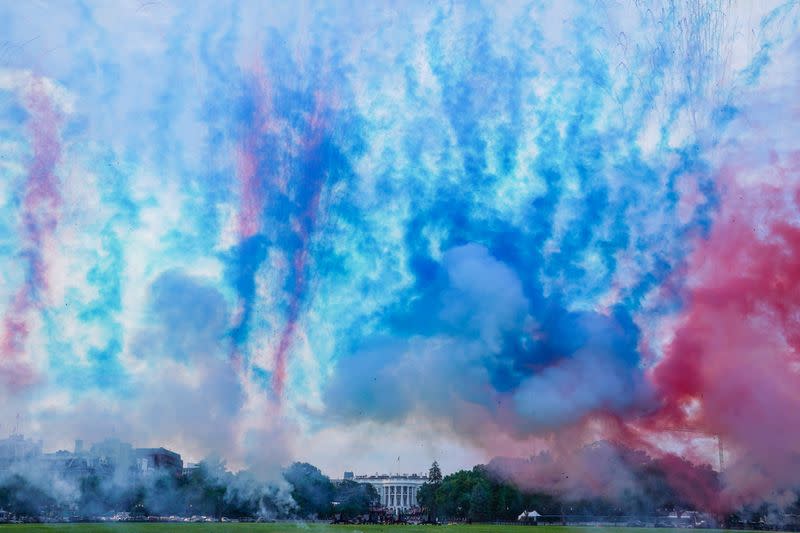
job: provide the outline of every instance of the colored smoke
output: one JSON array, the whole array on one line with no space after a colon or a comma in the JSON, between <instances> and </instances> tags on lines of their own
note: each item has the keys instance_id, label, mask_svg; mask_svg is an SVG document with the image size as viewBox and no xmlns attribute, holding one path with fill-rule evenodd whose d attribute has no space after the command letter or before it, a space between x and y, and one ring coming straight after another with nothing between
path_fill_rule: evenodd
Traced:
<instances>
[{"instance_id":1,"label":"colored smoke","mask_svg":"<svg viewBox=\"0 0 800 533\"><path fill-rule=\"evenodd\" d=\"M664 426L697 428L710 435L719 435L731 457L724 474L726 501L733 506L798 486L795 473L800 467L800 453L795 444L800 436L800 413L796 408L800 399L800 324L796 304L800 295L800 151L766 148L770 144L750 145L734 142L723 150L726 156L719 172L720 207L708 237L701 239L687 260L685 306L680 312L679 323L661 361L652 369L652 381L661 394L662 405L651 423L655 429ZM784 111L790 119L770 119L770 126L779 130L800 117L800 108L795 101ZM745 112L742 121L751 116L755 122L770 112L758 106ZM772 138L765 130L762 134L777 147L786 139Z\"/></svg>"},{"instance_id":2,"label":"colored smoke","mask_svg":"<svg viewBox=\"0 0 800 533\"><path fill-rule=\"evenodd\" d=\"M798 124L800 6L795 3L653 2L321 3L310 6L160 2L80 9L23 2L0 5L0 28L16 46L0 46L0 302L2 317L0 424L22 411L30 433L61 446L75 438L154 439L194 460L217 454L248 473L241 490L272 479L294 458L318 464L329 474L342 470L418 469L438 457L448 471L481 460L520 485L577 498L644 491L652 469L689 504L720 512L767 500L786 501L800 486L800 323L800 165Z\"/></svg>"},{"instance_id":3,"label":"colored smoke","mask_svg":"<svg viewBox=\"0 0 800 533\"><path fill-rule=\"evenodd\" d=\"M24 104L29 115L27 122L32 153L22 196L19 226L21 248L18 252L24 279L6 310L0 334L0 373L5 387L18 388L32 384L36 379L34 367L28 356L28 341L31 331L35 326L35 314L45 308L48 302L48 257L56 246L54 235L58 222L58 214L62 204L56 168L62 153L59 128L62 118L46 91L43 81L35 78L24 93Z\"/></svg>"}]
</instances>

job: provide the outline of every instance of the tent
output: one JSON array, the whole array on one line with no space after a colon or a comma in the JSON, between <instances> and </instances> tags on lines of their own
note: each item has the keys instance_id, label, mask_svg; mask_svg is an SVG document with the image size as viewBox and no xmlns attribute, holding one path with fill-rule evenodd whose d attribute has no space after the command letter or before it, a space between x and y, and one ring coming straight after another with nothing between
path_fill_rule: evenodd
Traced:
<instances>
[{"instance_id":1,"label":"tent","mask_svg":"<svg viewBox=\"0 0 800 533\"><path fill-rule=\"evenodd\" d=\"M542 515L538 513L538 512L534 510L530 511L524 510L518 517L518 521L537 521Z\"/></svg>"}]
</instances>

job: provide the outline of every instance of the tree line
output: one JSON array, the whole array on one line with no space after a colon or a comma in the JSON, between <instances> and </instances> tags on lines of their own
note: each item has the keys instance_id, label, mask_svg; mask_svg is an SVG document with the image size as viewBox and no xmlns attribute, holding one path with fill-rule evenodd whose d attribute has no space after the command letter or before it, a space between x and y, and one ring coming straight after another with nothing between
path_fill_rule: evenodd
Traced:
<instances>
[{"instance_id":1,"label":"tree line","mask_svg":"<svg viewBox=\"0 0 800 533\"><path fill-rule=\"evenodd\" d=\"M797 496L782 506L767 502L758 502L735 509L704 508L697 505L697 501L707 501L708 494L698 499L687 493L688 484L696 481L695 492L702 485L714 484L715 490L721 490L716 473L705 467L695 467L687 479L677 479L674 473L669 472L661 461L648 461L629 471L635 491L629 487L617 492L607 492L601 495L577 497L573 494L560 494L554 491L525 490L497 473L493 466L478 465L469 470L461 470L443 477L438 465L435 461L429 470L428 481L418 491L418 500L428 521L468 521L481 522L514 521L525 511L537 511L545 522L557 522L597 518L627 520L660 517L679 511L700 511L712 522L705 524L741 528L800 527L800 500Z\"/></svg>"},{"instance_id":2,"label":"tree line","mask_svg":"<svg viewBox=\"0 0 800 533\"><path fill-rule=\"evenodd\" d=\"M91 474L72 480L46 478L13 474L0 477L0 510L19 516L49 516L59 518L91 518L115 512L128 512L132 518L150 516L200 516L238 518L264 517L314 519L348 518L366 514L381 501L372 485L349 480L333 481L312 464L297 462L285 469L280 483L265 484L246 472L230 473L220 460L206 460L184 475L163 474L144 478L131 478ZM535 510L551 521L572 517L643 517L662 516L673 511L693 509L713 513L718 524L734 524L746 521L787 520L793 515L800 515L800 504L796 500L780 508L766 503L724 512L697 505L698 501L711 501L709 494L697 494L701 486L705 492L720 490L717 474L705 466L683 471L682 477L676 475L677 468L662 461L650 460L628 465L631 484L616 492L606 492L592 496L523 488L521 483L509 479L496 464L480 465L444 476L436 462L431 466L427 482L419 490L417 499L427 520L447 520L485 522L514 520L525 510ZM524 473L525 466L513 463L509 471Z\"/></svg>"},{"instance_id":3,"label":"tree line","mask_svg":"<svg viewBox=\"0 0 800 533\"><path fill-rule=\"evenodd\" d=\"M373 486L348 480L333 482L316 467L307 463L293 463L283 473L284 483L262 483L246 472L234 473L227 471L222 461L206 460L184 475L176 476L165 472L145 478L102 476L93 473L73 480L51 479L13 474L0 478L0 510L18 516L84 519L122 512L129 513L132 518L152 516L197 516L239 518L269 517L276 518L329 519L336 513L344 517L357 516L368 512L378 496Z\"/></svg>"}]
</instances>

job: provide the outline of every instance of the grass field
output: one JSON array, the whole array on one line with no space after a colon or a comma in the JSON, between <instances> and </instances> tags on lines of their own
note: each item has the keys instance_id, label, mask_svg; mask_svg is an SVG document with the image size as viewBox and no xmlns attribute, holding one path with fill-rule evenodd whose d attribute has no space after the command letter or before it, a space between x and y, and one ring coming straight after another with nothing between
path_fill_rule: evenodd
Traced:
<instances>
[{"instance_id":1,"label":"grass field","mask_svg":"<svg viewBox=\"0 0 800 533\"><path fill-rule=\"evenodd\" d=\"M243 523L209 523L205 524L157 523L115 523L111 524L26 524L18 525L0 524L0 533L10 532L31 533L55 533L59 532L86 533L241 533L245 532L264 533L448 533L589 533L593 531L599 533L686 533L686 530L660 528L656 529L639 528L547 526L538 527L510 525L465 525L419 526L403 525L399 526L363 525L339 525L292 523L267 523L263 524ZM722 530L703 530L709 533L714 533Z\"/></svg>"}]
</instances>

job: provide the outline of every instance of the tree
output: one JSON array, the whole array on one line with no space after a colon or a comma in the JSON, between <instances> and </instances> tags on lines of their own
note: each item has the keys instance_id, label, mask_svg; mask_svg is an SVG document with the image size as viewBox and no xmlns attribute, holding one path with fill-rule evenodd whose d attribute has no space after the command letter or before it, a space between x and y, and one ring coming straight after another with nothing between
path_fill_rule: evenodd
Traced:
<instances>
[{"instance_id":1,"label":"tree","mask_svg":"<svg viewBox=\"0 0 800 533\"><path fill-rule=\"evenodd\" d=\"M368 513L370 508L371 504L379 499L376 489L370 483L360 483L350 480L345 480L337 484L335 491L335 499L338 503L336 508L336 512L341 514L343 518L350 518Z\"/></svg>"},{"instance_id":2,"label":"tree","mask_svg":"<svg viewBox=\"0 0 800 533\"><path fill-rule=\"evenodd\" d=\"M514 520L524 508L522 502L522 495L518 489L514 486L506 483L500 483L499 486L493 487L494 497L493 509L494 517L506 520Z\"/></svg>"},{"instance_id":3,"label":"tree","mask_svg":"<svg viewBox=\"0 0 800 533\"><path fill-rule=\"evenodd\" d=\"M55 499L42 488L35 485L25 478L16 473L3 481L0 485L0 508L15 514L23 516L35 516L47 509L53 507L56 503Z\"/></svg>"},{"instance_id":4,"label":"tree","mask_svg":"<svg viewBox=\"0 0 800 533\"><path fill-rule=\"evenodd\" d=\"M468 518L470 507L470 502L472 490L478 480L483 477L481 472L476 470L470 471L463 470L445 477L439 485L436 496L436 509L439 515L453 518L461 520Z\"/></svg>"},{"instance_id":5,"label":"tree","mask_svg":"<svg viewBox=\"0 0 800 533\"><path fill-rule=\"evenodd\" d=\"M487 482L480 482L475 484L470 494L468 519L471 521L487 521L492 517L491 500L491 488Z\"/></svg>"},{"instance_id":6,"label":"tree","mask_svg":"<svg viewBox=\"0 0 800 533\"><path fill-rule=\"evenodd\" d=\"M184 495L184 512L188 515L204 515L218 517L222 515L227 488L230 478L222 462L214 457L200 463L198 467L191 472L183 482L182 491Z\"/></svg>"},{"instance_id":7,"label":"tree","mask_svg":"<svg viewBox=\"0 0 800 533\"><path fill-rule=\"evenodd\" d=\"M427 517L428 521L433 521L437 516L437 506L438 490L441 484L443 478L438 464L435 460L429 469L428 480L419 490L417 494L417 501L427 512Z\"/></svg>"},{"instance_id":8,"label":"tree","mask_svg":"<svg viewBox=\"0 0 800 533\"><path fill-rule=\"evenodd\" d=\"M429 470L429 474L428 476L429 482L434 483L438 483L442 481L443 477L439 466L437 461L434 461L431 466Z\"/></svg>"},{"instance_id":9,"label":"tree","mask_svg":"<svg viewBox=\"0 0 800 533\"><path fill-rule=\"evenodd\" d=\"M101 480L97 475L91 474L79 480L79 488L78 509L81 516L89 516L95 514L99 514L106 511L107 505L103 488L101 484Z\"/></svg>"},{"instance_id":10,"label":"tree","mask_svg":"<svg viewBox=\"0 0 800 533\"><path fill-rule=\"evenodd\" d=\"M284 477L293 487L291 494L298 507L299 515L306 517L327 517L331 515L331 505L334 495L334 487L332 482L316 467L307 463L295 462L284 473Z\"/></svg>"}]
</instances>

